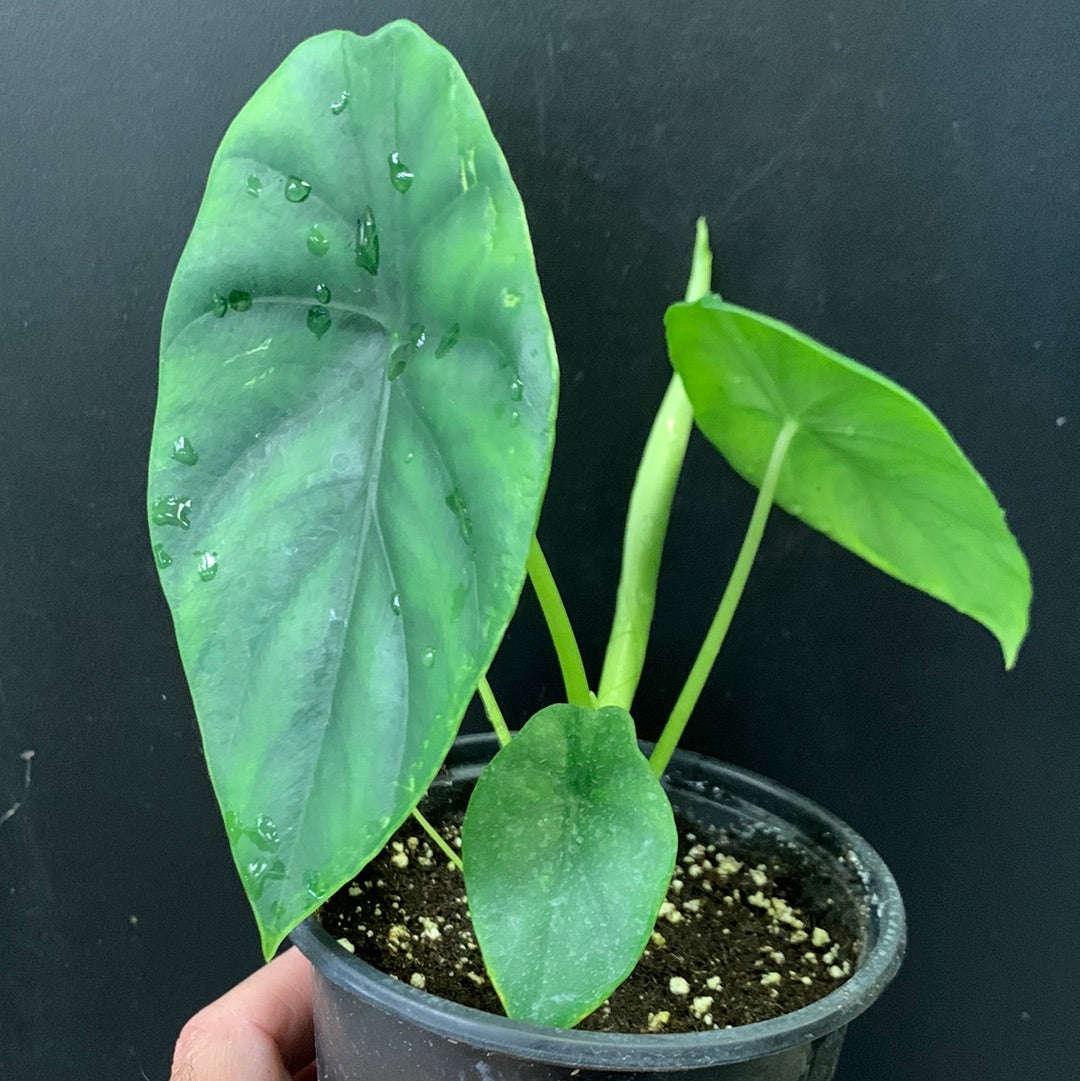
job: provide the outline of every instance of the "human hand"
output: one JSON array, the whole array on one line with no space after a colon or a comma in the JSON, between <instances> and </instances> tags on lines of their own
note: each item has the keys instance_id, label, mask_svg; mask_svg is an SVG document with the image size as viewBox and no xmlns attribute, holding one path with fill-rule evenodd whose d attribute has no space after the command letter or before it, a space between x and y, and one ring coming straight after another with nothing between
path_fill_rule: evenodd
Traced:
<instances>
[{"instance_id":1,"label":"human hand","mask_svg":"<svg viewBox=\"0 0 1080 1081\"><path fill-rule=\"evenodd\" d=\"M311 966L297 949L291 948L196 1014L183 1027L175 1047L170 1081L316 1081L311 993Z\"/></svg>"}]
</instances>

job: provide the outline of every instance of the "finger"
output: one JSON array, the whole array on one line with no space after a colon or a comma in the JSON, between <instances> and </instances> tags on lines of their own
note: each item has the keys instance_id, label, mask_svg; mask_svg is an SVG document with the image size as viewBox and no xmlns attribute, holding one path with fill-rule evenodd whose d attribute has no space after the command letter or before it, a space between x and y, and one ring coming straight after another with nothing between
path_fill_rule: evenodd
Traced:
<instances>
[{"instance_id":1,"label":"finger","mask_svg":"<svg viewBox=\"0 0 1080 1081\"><path fill-rule=\"evenodd\" d=\"M172 1081L292 1081L293 1074L307 1067L314 1057L311 1004L311 967L295 947L275 959L194 1016L181 1031L174 1055Z\"/></svg>"}]
</instances>

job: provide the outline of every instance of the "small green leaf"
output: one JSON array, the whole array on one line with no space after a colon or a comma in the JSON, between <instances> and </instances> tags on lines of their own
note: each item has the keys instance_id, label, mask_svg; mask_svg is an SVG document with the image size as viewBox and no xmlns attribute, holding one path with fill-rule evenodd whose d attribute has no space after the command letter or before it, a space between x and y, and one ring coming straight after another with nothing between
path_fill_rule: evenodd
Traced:
<instances>
[{"instance_id":1,"label":"small green leaf","mask_svg":"<svg viewBox=\"0 0 1080 1081\"><path fill-rule=\"evenodd\" d=\"M290 929L369 860L421 797L437 770L515 608L550 463L557 379L553 347L520 198L479 103L454 58L414 25L398 21L368 37L333 31L303 42L257 92L228 129L211 169L203 203L173 281L163 322L159 396L150 471L151 543L183 544L202 558L176 561L161 575L234 854L269 956ZM387 155L399 151L414 177L404 198L388 176ZM507 420L515 378L528 388L517 426ZM454 328L456 348L439 359L423 328L437 338ZM176 458L179 434L198 448L198 462ZM466 157L475 167L475 183L464 191L459 174ZM391 359L404 342L409 363L394 374ZM512 312L501 301L508 287L523 299Z\"/></svg>"},{"instance_id":2,"label":"small green leaf","mask_svg":"<svg viewBox=\"0 0 1080 1081\"><path fill-rule=\"evenodd\" d=\"M639 750L631 716L616 706L595 711L563 703L541 710L492 761L477 782L463 825L463 855L470 912L489 975L510 1017L567 1028L593 1011L630 974L646 945L672 874L678 841L669 801Z\"/></svg>"},{"instance_id":3,"label":"small green leaf","mask_svg":"<svg viewBox=\"0 0 1080 1081\"><path fill-rule=\"evenodd\" d=\"M673 304L665 318L671 361L684 383L701 430L745 479L758 486L778 433L789 420L798 425L779 479L776 503L889 574L941 600L985 625L1000 640L1007 667L1012 666L1027 629L1031 587L1027 564L991 491L932 412L903 388L782 323L710 296L696 304Z\"/></svg>"}]
</instances>

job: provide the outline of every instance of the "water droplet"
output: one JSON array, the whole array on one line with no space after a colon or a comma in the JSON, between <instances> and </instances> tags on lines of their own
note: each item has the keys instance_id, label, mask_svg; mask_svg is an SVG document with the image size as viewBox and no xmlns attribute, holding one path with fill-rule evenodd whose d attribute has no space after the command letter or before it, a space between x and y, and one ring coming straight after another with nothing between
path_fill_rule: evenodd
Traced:
<instances>
[{"instance_id":1,"label":"water droplet","mask_svg":"<svg viewBox=\"0 0 1080 1081\"><path fill-rule=\"evenodd\" d=\"M419 349L426 343L426 332L424 326L418 323L414 323L409 328L407 338L409 342L415 350Z\"/></svg>"},{"instance_id":2,"label":"water droplet","mask_svg":"<svg viewBox=\"0 0 1080 1081\"><path fill-rule=\"evenodd\" d=\"M208 582L214 579L218 572L218 561L216 553L208 552L202 552L199 559L198 570L199 577L203 582Z\"/></svg>"},{"instance_id":3,"label":"water droplet","mask_svg":"<svg viewBox=\"0 0 1080 1081\"><path fill-rule=\"evenodd\" d=\"M315 296L321 304L326 304L330 302L331 298L331 289L324 283L318 283L315 288Z\"/></svg>"},{"instance_id":4,"label":"water droplet","mask_svg":"<svg viewBox=\"0 0 1080 1081\"><path fill-rule=\"evenodd\" d=\"M297 176L293 175L286 179L284 191L286 199L293 203L299 203L305 200L311 192L311 184Z\"/></svg>"},{"instance_id":5,"label":"water droplet","mask_svg":"<svg viewBox=\"0 0 1080 1081\"><path fill-rule=\"evenodd\" d=\"M317 305L309 308L306 320L307 327L319 340L329 330L332 322L330 315L325 307Z\"/></svg>"},{"instance_id":6,"label":"water droplet","mask_svg":"<svg viewBox=\"0 0 1080 1081\"><path fill-rule=\"evenodd\" d=\"M151 518L154 524L177 526L185 530L190 528L190 521L191 499L174 495L157 497L153 502L151 510Z\"/></svg>"},{"instance_id":7,"label":"water droplet","mask_svg":"<svg viewBox=\"0 0 1080 1081\"><path fill-rule=\"evenodd\" d=\"M356 250L356 264L373 276L377 274L379 262L379 240L373 210L368 205L357 220L355 252Z\"/></svg>"},{"instance_id":8,"label":"water droplet","mask_svg":"<svg viewBox=\"0 0 1080 1081\"><path fill-rule=\"evenodd\" d=\"M309 251L316 256L321 256L325 254L329 247L329 241L317 223L309 229L306 240L306 244Z\"/></svg>"},{"instance_id":9,"label":"water droplet","mask_svg":"<svg viewBox=\"0 0 1080 1081\"><path fill-rule=\"evenodd\" d=\"M211 298L211 309L214 315L219 318L224 317L228 308L228 301L226 297L220 293L214 292Z\"/></svg>"},{"instance_id":10,"label":"water droplet","mask_svg":"<svg viewBox=\"0 0 1080 1081\"><path fill-rule=\"evenodd\" d=\"M257 900L261 897L265 888L265 875L268 864L263 860L249 861L245 868L248 880L246 884L249 893Z\"/></svg>"},{"instance_id":11,"label":"water droplet","mask_svg":"<svg viewBox=\"0 0 1080 1081\"><path fill-rule=\"evenodd\" d=\"M460 583L454 591L451 598L451 617L456 620L460 617L463 612L471 590L470 584L467 580Z\"/></svg>"},{"instance_id":12,"label":"water droplet","mask_svg":"<svg viewBox=\"0 0 1080 1081\"><path fill-rule=\"evenodd\" d=\"M280 838L276 827L272 819L267 814L261 814L257 816L255 828L248 833L257 846L265 851L271 851L280 844Z\"/></svg>"},{"instance_id":13,"label":"water droplet","mask_svg":"<svg viewBox=\"0 0 1080 1081\"><path fill-rule=\"evenodd\" d=\"M390 601L392 612L396 615L401 615L401 602L399 593L395 592L391 597L391 601Z\"/></svg>"},{"instance_id":14,"label":"water droplet","mask_svg":"<svg viewBox=\"0 0 1080 1081\"><path fill-rule=\"evenodd\" d=\"M434 665L436 657L436 652L434 648L429 647L424 649L420 658L422 665L426 668L432 668Z\"/></svg>"},{"instance_id":15,"label":"water droplet","mask_svg":"<svg viewBox=\"0 0 1080 1081\"><path fill-rule=\"evenodd\" d=\"M509 423L511 428L516 428L520 422L520 413L516 410L511 411Z\"/></svg>"},{"instance_id":16,"label":"water droplet","mask_svg":"<svg viewBox=\"0 0 1080 1081\"><path fill-rule=\"evenodd\" d=\"M333 471L337 473L344 473L348 471L351 463L351 459L349 454L342 452L337 452L331 457L330 464Z\"/></svg>"},{"instance_id":17,"label":"water droplet","mask_svg":"<svg viewBox=\"0 0 1080 1081\"><path fill-rule=\"evenodd\" d=\"M159 543L153 546L153 550L156 566L162 570L172 565L173 561L172 556L168 553L163 544Z\"/></svg>"},{"instance_id":18,"label":"water droplet","mask_svg":"<svg viewBox=\"0 0 1080 1081\"><path fill-rule=\"evenodd\" d=\"M362 389L364 385L364 375L360 369L354 369L351 373L348 380L348 388L354 391L358 391Z\"/></svg>"},{"instance_id":19,"label":"water droplet","mask_svg":"<svg viewBox=\"0 0 1080 1081\"><path fill-rule=\"evenodd\" d=\"M457 344L460 331L460 327L458 323L454 323L443 336L436 348L435 354L436 358L441 358L453 348Z\"/></svg>"},{"instance_id":20,"label":"water droplet","mask_svg":"<svg viewBox=\"0 0 1080 1081\"><path fill-rule=\"evenodd\" d=\"M287 874L284 863L280 860L269 861L265 859L258 859L249 862L246 866L248 878L248 889L256 898L260 897L264 891L267 880L284 880Z\"/></svg>"},{"instance_id":21,"label":"water droplet","mask_svg":"<svg viewBox=\"0 0 1080 1081\"><path fill-rule=\"evenodd\" d=\"M408 360L415 351L411 343L406 342L398 345L391 353L387 369L387 377L388 381L394 381L404 373Z\"/></svg>"},{"instance_id":22,"label":"water droplet","mask_svg":"<svg viewBox=\"0 0 1080 1081\"><path fill-rule=\"evenodd\" d=\"M509 387L509 395L512 401L521 401L523 398L523 392L524 388L522 382L519 378L515 378L511 383Z\"/></svg>"},{"instance_id":23,"label":"water droplet","mask_svg":"<svg viewBox=\"0 0 1080 1081\"><path fill-rule=\"evenodd\" d=\"M241 312L249 310L252 305L252 295L250 292L241 290L232 290L228 296L228 304L234 311Z\"/></svg>"},{"instance_id":24,"label":"water droplet","mask_svg":"<svg viewBox=\"0 0 1080 1081\"><path fill-rule=\"evenodd\" d=\"M471 520L466 503L459 489L455 488L445 499L445 503L457 519L462 536L466 543L470 543L473 529Z\"/></svg>"},{"instance_id":25,"label":"water droplet","mask_svg":"<svg viewBox=\"0 0 1080 1081\"><path fill-rule=\"evenodd\" d=\"M171 457L175 460L185 465L192 466L196 464L199 456L186 436L179 436L174 442Z\"/></svg>"},{"instance_id":26,"label":"water droplet","mask_svg":"<svg viewBox=\"0 0 1080 1081\"><path fill-rule=\"evenodd\" d=\"M504 287L502 291L502 303L504 308L511 309L517 308L520 304L522 299L521 295Z\"/></svg>"},{"instance_id":27,"label":"water droplet","mask_svg":"<svg viewBox=\"0 0 1080 1081\"><path fill-rule=\"evenodd\" d=\"M476 159L476 151L474 146L468 150L466 155L459 155L459 169L461 189L466 192L477 182Z\"/></svg>"},{"instance_id":28,"label":"water droplet","mask_svg":"<svg viewBox=\"0 0 1080 1081\"><path fill-rule=\"evenodd\" d=\"M404 460L405 464L411 464L415 457L414 452L410 451L405 454Z\"/></svg>"},{"instance_id":29,"label":"water droplet","mask_svg":"<svg viewBox=\"0 0 1080 1081\"><path fill-rule=\"evenodd\" d=\"M388 162L391 182L398 192L404 194L412 185L414 178L414 173L401 161L399 153L395 151L388 156Z\"/></svg>"},{"instance_id":30,"label":"water droplet","mask_svg":"<svg viewBox=\"0 0 1080 1081\"><path fill-rule=\"evenodd\" d=\"M856 431L853 425L847 425L844 430L844 434L849 437L854 436Z\"/></svg>"},{"instance_id":31,"label":"water droplet","mask_svg":"<svg viewBox=\"0 0 1080 1081\"><path fill-rule=\"evenodd\" d=\"M348 90L343 90L337 100L331 103L330 110L334 116L339 115L346 109L350 96Z\"/></svg>"},{"instance_id":32,"label":"water droplet","mask_svg":"<svg viewBox=\"0 0 1080 1081\"><path fill-rule=\"evenodd\" d=\"M308 871L304 877L304 886L308 894L314 899L322 899L322 889L320 875L315 871Z\"/></svg>"},{"instance_id":33,"label":"water droplet","mask_svg":"<svg viewBox=\"0 0 1080 1081\"><path fill-rule=\"evenodd\" d=\"M262 190L262 184L260 179L256 174L252 174L247 177L246 186L246 190L249 195L253 197L259 197Z\"/></svg>"}]
</instances>

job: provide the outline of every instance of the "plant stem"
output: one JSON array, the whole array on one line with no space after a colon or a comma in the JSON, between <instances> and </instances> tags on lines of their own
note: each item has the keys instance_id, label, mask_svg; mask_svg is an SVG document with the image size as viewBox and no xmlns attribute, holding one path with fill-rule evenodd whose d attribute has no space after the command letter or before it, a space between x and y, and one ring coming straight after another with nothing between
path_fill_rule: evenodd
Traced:
<instances>
[{"instance_id":1,"label":"plant stem","mask_svg":"<svg viewBox=\"0 0 1080 1081\"><path fill-rule=\"evenodd\" d=\"M705 639L683 688L650 758L650 765L657 778L663 774L700 696L723 642L742 594L760 544L786 454L798 427L796 420L788 419L779 432L763 477L750 521L733 570Z\"/></svg>"},{"instance_id":2,"label":"plant stem","mask_svg":"<svg viewBox=\"0 0 1080 1081\"><path fill-rule=\"evenodd\" d=\"M593 702L578 645L560 595L538 541L535 535L531 542L527 565L528 574L539 601L558 658L569 703L592 709Z\"/></svg>"},{"instance_id":3,"label":"plant stem","mask_svg":"<svg viewBox=\"0 0 1080 1081\"><path fill-rule=\"evenodd\" d=\"M654 609L661 555L674 496L693 422L693 410L678 374L674 374L651 427L630 498L625 527L622 562L613 621L597 696L601 705L617 705L629 711L641 676ZM687 302L695 302L710 290L712 263L705 220L699 218L690 275L685 295Z\"/></svg>"},{"instance_id":4,"label":"plant stem","mask_svg":"<svg viewBox=\"0 0 1080 1081\"><path fill-rule=\"evenodd\" d=\"M478 690L487 718L497 737L500 747L506 746L510 742L511 737L503 715L498 705L486 676L481 676L478 686Z\"/></svg>"},{"instance_id":5,"label":"plant stem","mask_svg":"<svg viewBox=\"0 0 1080 1081\"><path fill-rule=\"evenodd\" d=\"M414 808L412 815L432 840L446 856L459 872L463 873L463 864L461 859L445 839L431 824L418 809Z\"/></svg>"}]
</instances>

